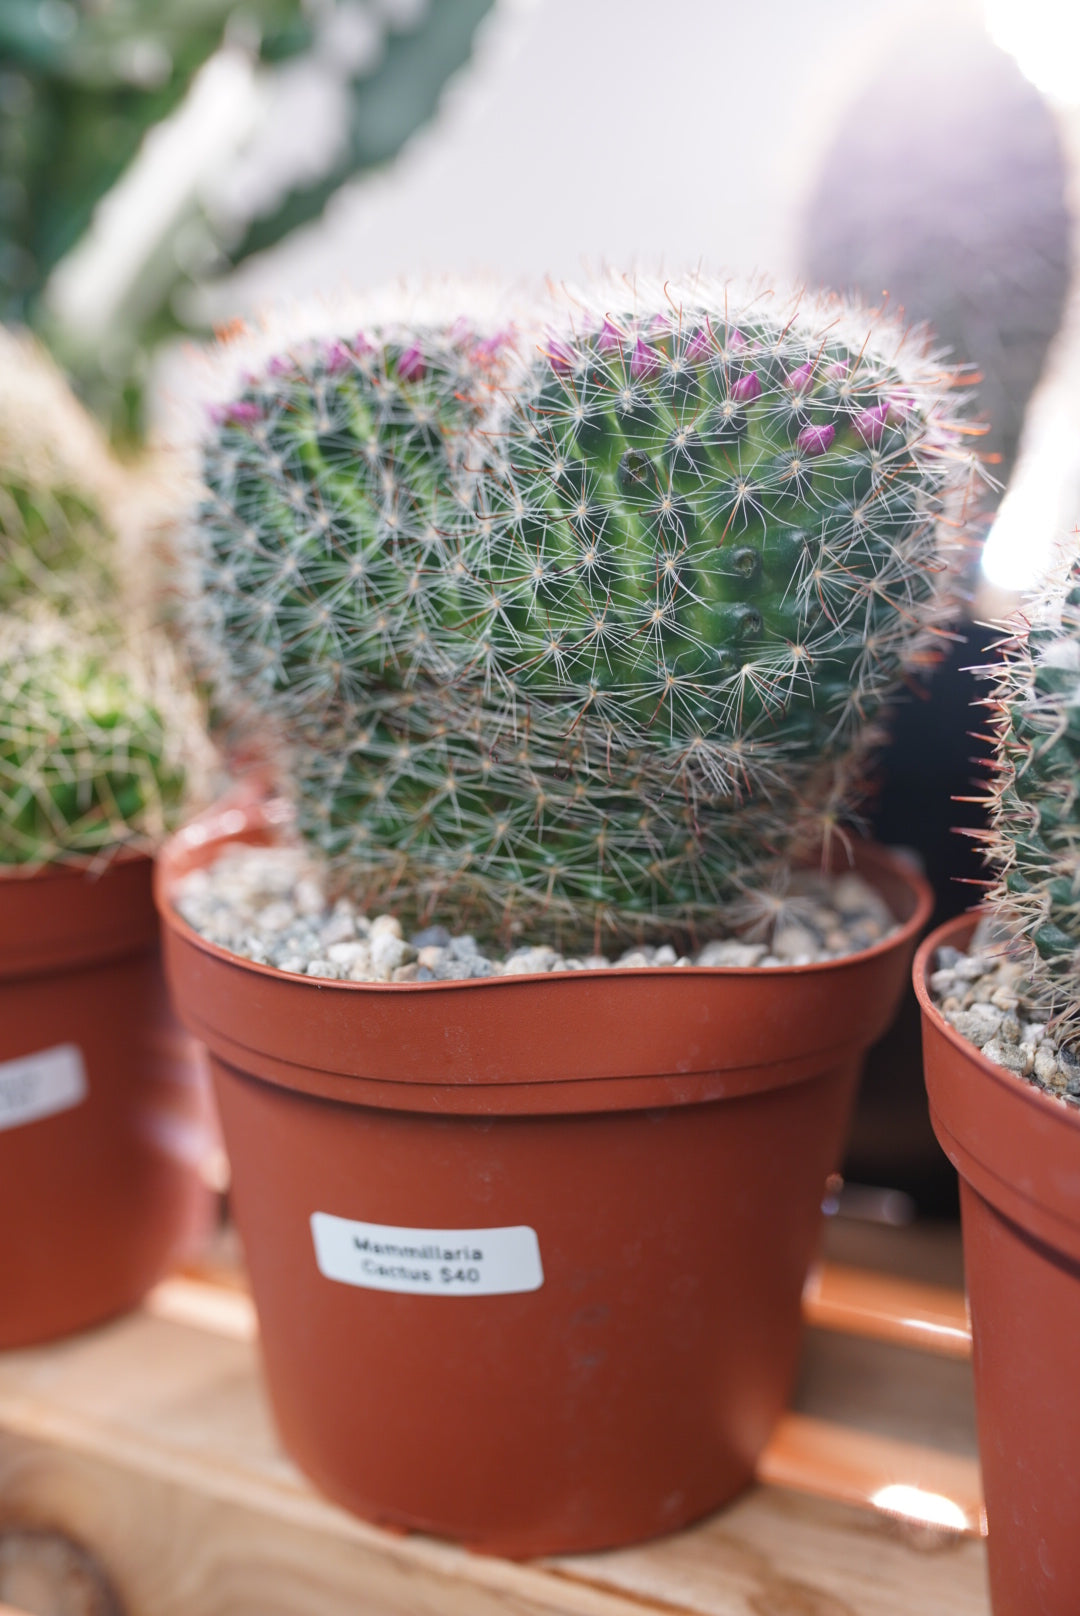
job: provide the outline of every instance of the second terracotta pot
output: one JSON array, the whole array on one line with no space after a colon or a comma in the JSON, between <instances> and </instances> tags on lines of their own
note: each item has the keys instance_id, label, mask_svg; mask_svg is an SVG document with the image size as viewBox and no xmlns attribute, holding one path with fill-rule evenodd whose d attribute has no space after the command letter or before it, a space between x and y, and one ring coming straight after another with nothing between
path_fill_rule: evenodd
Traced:
<instances>
[{"instance_id":1,"label":"second terracotta pot","mask_svg":"<svg viewBox=\"0 0 1080 1616\"><path fill-rule=\"evenodd\" d=\"M170 1012L162 974L149 857L121 855L99 876L63 866L0 875L0 1349L40 1342L90 1325L132 1306L174 1261L187 1254L212 1225L217 1203L201 1172L214 1150L216 1122L197 1054Z\"/></svg>"},{"instance_id":2,"label":"second terracotta pot","mask_svg":"<svg viewBox=\"0 0 1080 1616\"><path fill-rule=\"evenodd\" d=\"M232 1167L235 1210L248 1257L272 1402L287 1450L328 1494L363 1516L515 1556L605 1547L672 1530L721 1504L746 1484L791 1387L800 1342L800 1295L818 1237L823 1182L837 1162L862 1053L889 1023L930 898L924 886L880 853L865 852L861 865L906 925L873 951L827 966L752 971L661 968L382 987L297 978L235 958L196 935L174 912L169 897L180 874L211 859L231 837L262 838L267 830L252 813L234 809L177 837L158 866L170 980L182 1018L209 1045Z\"/></svg>"},{"instance_id":3,"label":"second terracotta pot","mask_svg":"<svg viewBox=\"0 0 1080 1616\"><path fill-rule=\"evenodd\" d=\"M927 981L940 946L966 947L975 923L965 916L932 933L918 952L914 980L922 1008L926 1081L935 1133L960 1175L965 1268L972 1322L976 1400L987 1515L991 1596L995 1616L1077 1616L1080 1601L1080 1108L1050 1095L988 1061L946 1022L930 996Z\"/></svg>"}]
</instances>

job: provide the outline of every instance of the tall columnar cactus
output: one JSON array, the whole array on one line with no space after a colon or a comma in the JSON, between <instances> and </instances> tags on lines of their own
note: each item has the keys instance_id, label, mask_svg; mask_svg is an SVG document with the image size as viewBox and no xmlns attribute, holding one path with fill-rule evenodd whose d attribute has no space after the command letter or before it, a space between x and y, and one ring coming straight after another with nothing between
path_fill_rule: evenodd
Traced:
<instances>
[{"instance_id":1,"label":"tall columnar cactus","mask_svg":"<svg viewBox=\"0 0 1080 1616\"><path fill-rule=\"evenodd\" d=\"M1066 576L1053 579L1040 599L1032 603L1030 631L1016 635L1006 647L1004 662L993 670L996 685L986 704L996 713L997 757L988 852L998 879L988 898L992 909L1024 946L1029 977L1028 998L1056 1024L1063 1041L1075 1047L1080 1037L1080 561L1073 561Z\"/></svg>"},{"instance_id":2,"label":"tall columnar cactus","mask_svg":"<svg viewBox=\"0 0 1080 1616\"><path fill-rule=\"evenodd\" d=\"M92 860L125 845L146 845L160 838L180 803L184 779L178 734L170 728L143 668L113 644L82 635L69 621L38 615L0 619L0 865L36 866L61 860Z\"/></svg>"},{"instance_id":3,"label":"tall columnar cactus","mask_svg":"<svg viewBox=\"0 0 1080 1616\"><path fill-rule=\"evenodd\" d=\"M203 629L233 700L254 706L282 745L302 828L351 884L422 915L449 901L482 928L539 924L586 936L667 932L715 922L716 907L769 884L787 857L820 840L850 804L857 768L883 701L928 653L948 559L962 528L974 461L959 442L950 381L916 337L840 304L789 305L697 279L683 288L618 285L567 305L546 337L480 343L463 332L385 331L281 354L225 406L204 453L205 499L194 538Z\"/></svg>"}]
</instances>

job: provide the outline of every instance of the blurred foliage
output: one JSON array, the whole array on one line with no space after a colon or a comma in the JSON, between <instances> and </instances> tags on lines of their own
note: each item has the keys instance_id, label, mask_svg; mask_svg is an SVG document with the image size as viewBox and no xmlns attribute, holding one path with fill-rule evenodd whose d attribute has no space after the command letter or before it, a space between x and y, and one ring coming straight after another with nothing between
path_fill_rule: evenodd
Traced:
<instances>
[{"instance_id":1,"label":"blurred foliage","mask_svg":"<svg viewBox=\"0 0 1080 1616\"><path fill-rule=\"evenodd\" d=\"M108 420L115 436L137 435L146 352L165 335L188 327L184 289L210 266L222 273L317 217L341 184L390 159L434 113L446 81L469 57L475 30L494 0L436 0L405 6L380 0L8 0L0 4L0 316L37 327L72 369L81 391ZM50 314L46 292L51 273L87 233L96 207L128 169L147 134L181 106L199 70L227 45L249 56L260 74L272 119L274 75L334 50L332 28L343 23L375 41L338 69L347 87L346 126L322 173L307 170L279 191L264 212L255 201L249 216L223 218L195 198L203 249L199 256L183 250L181 234L191 237L191 210L177 218L154 250L145 280L125 302L123 320L104 342L87 342Z\"/></svg>"}]
</instances>

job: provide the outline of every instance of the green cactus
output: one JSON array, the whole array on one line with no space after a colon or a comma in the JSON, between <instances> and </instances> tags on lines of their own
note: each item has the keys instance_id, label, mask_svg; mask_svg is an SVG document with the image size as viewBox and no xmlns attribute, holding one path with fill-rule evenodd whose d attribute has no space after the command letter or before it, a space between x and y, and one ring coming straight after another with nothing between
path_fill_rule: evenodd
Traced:
<instances>
[{"instance_id":1,"label":"green cactus","mask_svg":"<svg viewBox=\"0 0 1080 1616\"><path fill-rule=\"evenodd\" d=\"M949 380L917 340L840 304L785 308L697 280L680 293L621 285L614 300L568 319L544 342L393 331L278 356L226 406L204 452L205 500L194 543L201 628L227 699L275 736L303 832L328 856L342 883L422 917L444 903L486 932L540 923L565 938L687 933L777 877L786 859L826 837L848 806L881 703L929 652L948 558L963 522L974 460L958 443Z\"/></svg>"},{"instance_id":2,"label":"green cactus","mask_svg":"<svg viewBox=\"0 0 1080 1616\"><path fill-rule=\"evenodd\" d=\"M175 736L170 734L143 670L114 644L80 634L68 621L38 616L0 620L0 865L37 866L58 860L92 860L125 845L148 846L161 837L180 804L184 779Z\"/></svg>"},{"instance_id":3,"label":"green cactus","mask_svg":"<svg viewBox=\"0 0 1080 1616\"><path fill-rule=\"evenodd\" d=\"M1080 1039L1080 561L1073 561L1064 580L1059 574L1032 607L1030 631L1016 634L1006 643L1004 661L987 670L996 683L986 704L995 715L996 765L991 800L991 828L985 839L990 863L998 879L987 897L991 909L1022 946L1028 975L1025 997L1054 1023L1058 1036L1074 1048Z\"/></svg>"},{"instance_id":4,"label":"green cactus","mask_svg":"<svg viewBox=\"0 0 1080 1616\"><path fill-rule=\"evenodd\" d=\"M131 568L120 568L111 507L123 484L123 474L54 366L32 341L0 330L0 865L36 865L62 859L99 860L123 844L145 845L160 836L179 805L186 760L193 758L193 714L167 645L147 642L136 656Z\"/></svg>"},{"instance_id":5,"label":"green cactus","mask_svg":"<svg viewBox=\"0 0 1080 1616\"><path fill-rule=\"evenodd\" d=\"M105 511L120 475L101 438L72 395L58 370L33 340L0 328L0 615L16 609L31 597L48 599L56 608L67 609L90 596L103 604L116 601L115 543Z\"/></svg>"}]
</instances>

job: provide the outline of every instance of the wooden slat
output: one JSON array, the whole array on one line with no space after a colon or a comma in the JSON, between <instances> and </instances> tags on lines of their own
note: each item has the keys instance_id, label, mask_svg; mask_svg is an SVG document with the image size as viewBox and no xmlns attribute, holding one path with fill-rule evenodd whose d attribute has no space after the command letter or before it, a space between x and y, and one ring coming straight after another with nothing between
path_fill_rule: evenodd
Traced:
<instances>
[{"instance_id":1,"label":"wooden slat","mask_svg":"<svg viewBox=\"0 0 1080 1616\"><path fill-rule=\"evenodd\" d=\"M756 1470L761 1483L787 1487L844 1502L881 1509L911 1521L942 1526L965 1532L985 1533L985 1517L978 1464L972 1459L789 1412L780 1422Z\"/></svg>"},{"instance_id":2,"label":"wooden slat","mask_svg":"<svg viewBox=\"0 0 1080 1616\"><path fill-rule=\"evenodd\" d=\"M264 1405L252 1341L219 1309L213 1328L177 1320L181 1305L173 1288L168 1319L148 1310L66 1343L0 1357L0 1501L14 1519L62 1530L99 1556L129 1616L442 1616L672 1616L911 1616L988 1616L983 1549L977 1537L915 1526L896 1517L769 1486L752 1490L709 1521L667 1540L619 1552L522 1566L471 1555L449 1544L380 1532L319 1498L280 1452ZM791 1481L808 1427L782 1426L782 1481ZM864 1471L867 1448L856 1444L835 1450L837 1474L861 1452ZM893 1469L891 1478L939 1479L941 1471ZM207 1297L196 1294L183 1303L192 1315Z\"/></svg>"},{"instance_id":3,"label":"wooden slat","mask_svg":"<svg viewBox=\"0 0 1080 1616\"><path fill-rule=\"evenodd\" d=\"M803 1295L804 1316L810 1325L962 1358L971 1357L970 1325L963 1293L945 1287L925 1284L882 1273L827 1262L812 1271Z\"/></svg>"}]
</instances>

